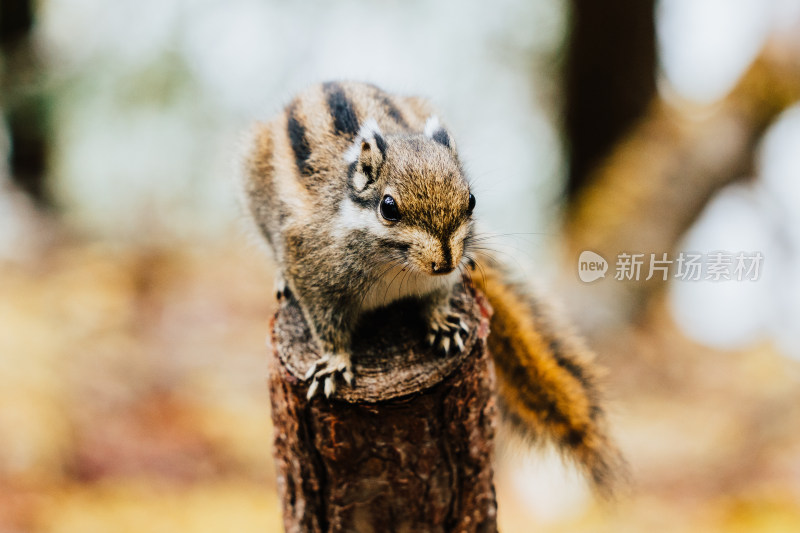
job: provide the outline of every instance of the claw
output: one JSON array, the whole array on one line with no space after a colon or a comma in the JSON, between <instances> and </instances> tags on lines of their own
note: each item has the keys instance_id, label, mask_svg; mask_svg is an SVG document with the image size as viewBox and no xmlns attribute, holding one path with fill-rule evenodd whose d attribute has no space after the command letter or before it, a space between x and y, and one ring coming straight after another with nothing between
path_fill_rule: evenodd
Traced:
<instances>
[{"instance_id":1,"label":"claw","mask_svg":"<svg viewBox=\"0 0 800 533\"><path fill-rule=\"evenodd\" d=\"M308 400L312 399L316 393L318 388L318 382L316 379L312 381L311 385L310 385L306 396Z\"/></svg>"},{"instance_id":2,"label":"claw","mask_svg":"<svg viewBox=\"0 0 800 533\"><path fill-rule=\"evenodd\" d=\"M433 346L437 346L439 351L447 356L452 350L457 350L457 352L463 352L465 348L464 340L469 336L469 327L459 313L451 311L448 307L435 309L430 317L429 328L426 338L429 345Z\"/></svg>"},{"instance_id":3,"label":"claw","mask_svg":"<svg viewBox=\"0 0 800 533\"><path fill-rule=\"evenodd\" d=\"M449 353L450 345L450 337L446 336L444 336L441 342L441 346L445 354L445 355Z\"/></svg>"},{"instance_id":4,"label":"claw","mask_svg":"<svg viewBox=\"0 0 800 533\"><path fill-rule=\"evenodd\" d=\"M464 350L464 344L459 333L457 332L453 335L453 339L457 347L459 352L460 352Z\"/></svg>"},{"instance_id":5,"label":"claw","mask_svg":"<svg viewBox=\"0 0 800 533\"><path fill-rule=\"evenodd\" d=\"M335 393L337 385L336 380L339 374L348 385L352 385L354 376L348 354L329 354L323 356L313 363L305 375L305 380L313 379L307 394L307 398L310 399L319 391L321 380L324 395L329 398Z\"/></svg>"},{"instance_id":6,"label":"claw","mask_svg":"<svg viewBox=\"0 0 800 533\"><path fill-rule=\"evenodd\" d=\"M319 360L314 362L306 373L304 377L305 381L311 378L316 372L317 367L319 362Z\"/></svg>"}]
</instances>

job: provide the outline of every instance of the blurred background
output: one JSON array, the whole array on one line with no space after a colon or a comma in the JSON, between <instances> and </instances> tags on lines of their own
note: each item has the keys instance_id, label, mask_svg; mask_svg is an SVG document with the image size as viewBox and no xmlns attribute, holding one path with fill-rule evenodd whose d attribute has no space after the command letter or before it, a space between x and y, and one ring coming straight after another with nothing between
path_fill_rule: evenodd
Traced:
<instances>
[{"instance_id":1,"label":"blurred background","mask_svg":"<svg viewBox=\"0 0 800 533\"><path fill-rule=\"evenodd\" d=\"M503 450L497 472L499 520L502 531L800 532L800 164L800 0L530 0L407 2L243 0L1 0L0 26L0 532L279 531L281 526L272 462L265 338L274 308L270 262L241 220L233 189L244 134L255 120L266 120L308 83L331 78L366 79L394 92L426 95L434 101L454 133L478 197L478 215L499 259L559 297L606 366L615 432L632 463L632 493L610 509L595 502L576 473L548 451ZM618 253L667 253L760 252L764 258L757 281L648 280L614 280ZM609 261L607 277L588 284L578 279L578 255L590 249Z\"/></svg>"}]
</instances>

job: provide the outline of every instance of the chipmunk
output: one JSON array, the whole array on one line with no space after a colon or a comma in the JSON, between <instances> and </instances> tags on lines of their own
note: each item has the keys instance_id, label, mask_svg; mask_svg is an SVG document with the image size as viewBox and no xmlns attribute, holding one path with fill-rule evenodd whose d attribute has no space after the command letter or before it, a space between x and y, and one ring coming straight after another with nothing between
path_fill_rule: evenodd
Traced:
<instances>
[{"instance_id":1,"label":"chipmunk","mask_svg":"<svg viewBox=\"0 0 800 533\"><path fill-rule=\"evenodd\" d=\"M258 125L246 165L242 192L250 215L274 251L279 271L277 298L290 294L297 300L323 355L307 372L309 399L322 390L327 397L334 393L339 380L352 385L354 374L349 350L352 333L361 314L400 299L418 298L429 326L427 340L443 352L462 350L466 324L449 306L454 285L461 282L463 270L472 275L494 309L487 343L496 367L500 410L519 434L538 441L543 435L583 466L596 488L609 493L623 461L609 437L589 351L570 330L555 322L543 304L512 283L502 269L478 264L472 252L477 243L472 213L477 203L459 158L453 137L424 98L393 96L370 84L331 81L304 90L272 121Z\"/></svg>"}]
</instances>

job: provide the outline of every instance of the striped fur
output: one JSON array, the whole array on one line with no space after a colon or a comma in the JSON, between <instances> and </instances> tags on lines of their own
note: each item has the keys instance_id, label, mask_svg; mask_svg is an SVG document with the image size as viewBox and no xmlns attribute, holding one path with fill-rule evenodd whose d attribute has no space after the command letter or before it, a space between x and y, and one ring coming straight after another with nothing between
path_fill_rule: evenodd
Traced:
<instances>
[{"instance_id":1,"label":"striped fur","mask_svg":"<svg viewBox=\"0 0 800 533\"><path fill-rule=\"evenodd\" d=\"M348 352L351 335L361 313L403 298L422 299L433 335L444 349L462 344L458 331L446 331L452 286L458 281L473 234L470 188L460 164L452 135L439 122L425 99L393 96L372 85L348 82L328 82L311 87L293 99L275 119L256 127L254 143L248 159L244 191L250 214L274 250L281 278L300 305L324 356L310 371L310 395L321 386L326 394L334 393L337 375L347 380L353 376ZM605 430L605 419L593 365L584 346L571 332L555 321L540 302L525 296L525 290L507 282L499 271L490 269L473 277L495 308L488 345L495 359L499 386L499 402L507 419L521 434L535 439L547 438L580 463L600 491L609 491L622 462ZM402 216L397 220L381 216L381 201L391 195Z\"/></svg>"},{"instance_id":2,"label":"striped fur","mask_svg":"<svg viewBox=\"0 0 800 533\"><path fill-rule=\"evenodd\" d=\"M612 496L626 475L625 461L609 435L597 371L591 352L569 326L564 323L545 301L532 295L529 288L510 282L508 275L495 267L484 265L473 273L473 281L486 295L494 310L490 325L488 345L494 359L499 391L498 403L504 418L517 434L531 442L552 442L566 457L575 461L586 473L598 493L604 497Z\"/></svg>"}]
</instances>

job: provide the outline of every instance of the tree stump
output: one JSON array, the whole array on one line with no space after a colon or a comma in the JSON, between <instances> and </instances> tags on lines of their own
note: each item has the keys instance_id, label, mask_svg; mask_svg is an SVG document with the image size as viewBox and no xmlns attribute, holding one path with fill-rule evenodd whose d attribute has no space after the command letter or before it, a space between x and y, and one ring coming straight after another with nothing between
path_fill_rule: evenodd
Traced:
<instances>
[{"instance_id":1,"label":"tree stump","mask_svg":"<svg viewBox=\"0 0 800 533\"><path fill-rule=\"evenodd\" d=\"M413 303L399 303L364 318L355 339L352 353L356 380L352 388L341 383L331 400L319 395L309 402L306 398L308 383L301 378L319 354L298 306L291 298L284 301L272 322L272 347L269 378L279 496L282 500L284 525L287 532L496 532L496 505L493 482L493 440L495 431L494 370L486 346L491 309L482 295L466 285L457 291L452 305L463 314L471 330L462 353L443 356L425 343L426 330Z\"/></svg>"}]
</instances>

